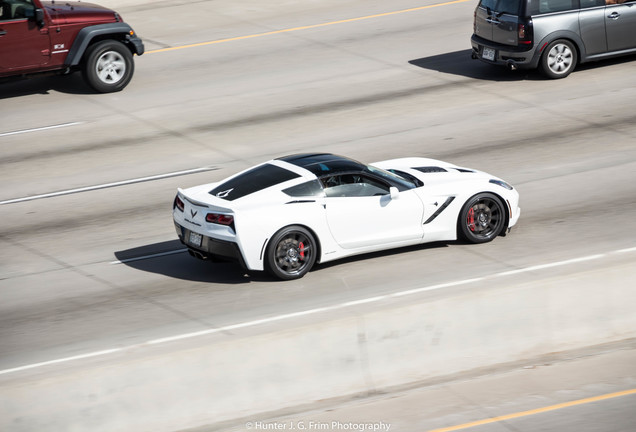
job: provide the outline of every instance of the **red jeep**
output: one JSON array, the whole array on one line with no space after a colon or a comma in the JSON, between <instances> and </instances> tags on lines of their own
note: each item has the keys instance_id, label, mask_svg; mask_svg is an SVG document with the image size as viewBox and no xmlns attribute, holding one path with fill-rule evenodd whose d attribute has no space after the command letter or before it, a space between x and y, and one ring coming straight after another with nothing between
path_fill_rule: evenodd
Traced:
<instances>
[{"instance_id":1,"label":"red jeep","mask_svg":"<svg viewBox=\"0 0 636 432\"><path fill-rule=\"evenodd\" d=\"M116 12L100 6L87 3L32 0L0 0L0 77L21 76L44 72L69 73L80 69L87 83L98 92L113 92L121 90L128 84L132 77L134 69L133 54L142 55L144 51L144 45L131 28Z\"/></svg>"}]
</instances>

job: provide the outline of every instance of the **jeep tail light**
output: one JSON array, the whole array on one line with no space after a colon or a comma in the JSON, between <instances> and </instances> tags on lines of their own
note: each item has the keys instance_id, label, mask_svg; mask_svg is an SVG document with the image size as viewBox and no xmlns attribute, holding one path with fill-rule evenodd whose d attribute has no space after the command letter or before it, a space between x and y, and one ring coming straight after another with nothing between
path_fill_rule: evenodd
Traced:
<instances>
[{"instance_id":1,"label":"jeep tail light","mask_svg":"<svg viewBox=\"0 0 636 432\"><path fill-rule=\"evenodd\" d=\"M182 213L184 210L184 203L180 198L178 195L175 198L173 205L173 210L175 207L178 208Z\"/></svg>"},{"instance_id":2,"label":"jeep tail light","mask_svg":"<svg viewBox=\"0 0 636 432\"><path fill-rule=\"evenodd\" d=\"M229 215L213 213L208 213L206 216L206 221L210 223L212 223L229 226L233 224L234 220L233 216Z\"/></svg>"}]
</instances>

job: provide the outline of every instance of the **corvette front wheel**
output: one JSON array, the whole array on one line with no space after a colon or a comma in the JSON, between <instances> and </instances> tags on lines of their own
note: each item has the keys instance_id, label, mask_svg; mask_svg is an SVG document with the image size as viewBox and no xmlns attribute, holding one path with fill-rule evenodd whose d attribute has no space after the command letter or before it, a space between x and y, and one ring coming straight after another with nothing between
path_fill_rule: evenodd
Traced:
<instances>
[{"instance_id":1,"label":"corvette front wheel","mask_svg":"<svg viewBox=\"0 0 636 432\"><path fill-rule=\"evenodd\" d=\"M501 233L504 227L506 216L503 204L499 198L493 194L487 193L480 193L470 198L464 205L460 213L458 224L458 230L462 237L469 242L474 243L484 243L492 240Z\"/></svg>"},{"instance_id":2,"label":"corvette front wheel","mask_svg":"<svg viewBox=\"0 0 636 432\"><path fill-rule=\"evenodd\" d=\"M317 251L315 238L308 230L300 226L289 226L278 231L272 238L268 245L266 258L267 270L274 276L283 280L289 280L301 278L312 268L316 260Z\"/></svg>"}]
</instances>

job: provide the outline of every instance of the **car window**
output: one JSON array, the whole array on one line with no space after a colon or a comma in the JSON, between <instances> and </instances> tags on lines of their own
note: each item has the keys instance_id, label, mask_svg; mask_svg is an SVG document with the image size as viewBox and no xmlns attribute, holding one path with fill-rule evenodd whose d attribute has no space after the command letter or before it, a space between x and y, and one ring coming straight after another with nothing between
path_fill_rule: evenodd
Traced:
<instances>
[{"instance_id":1,"label":"car window","mask_svg":"<svg viewBox=\"0 0 636 432\"><path fill-rule=\"evenodd\" d=\"M558 12L576 9L578 9L578 2L575 0L540 0L539 5L539 13L543 13Z\"/></svg>"},{"instance_id":2,"label":"car window","mask_svg":"<svg viewBox=\"0 0 636 432\"><path fill-rule=\"evenodd\" d=\"M321 179L327 197L364 197L384 195L389 194L389 186L383 182L364 175L355 173L357 174L346 174L330 176L326 176Z\"/></svg>"},{"instance_id":3,"label":"car window","mask_svg":"<svg viewBox=\"0 0 636 432\"><path fill-rule=\"evenodd\" d=\"M582 9L596 7L605 5L605 0L581 0L579 1L580 5L581 10Z\"/></svg>"},{"instance_id":4,"label":"car window","mask_svg":"<svg viewBox=\"0 0 636 432\"><path fill-rule=\"evenodd\" d=\"M312 181L301 183L301 184L284 189L283 192L288 195L294 197L320 197L325 195L321 183L317 180L312 180Z\"/></svg>"},{"instance_id":5,"label":"car window","mask_svg":"<svg viewBox=\"0 0 636 432\"><path fill-rule=\"evenodd\" d=\"M0 21L23 19L29 18L34 16L34 7L31 0L0 0Z\"/></svg>"},{"instance_id":6,"label":"car window","mask_svg":"<svg viewBox=\"0 0 636 432\"><path fill-rule=\"evenodd\" d=\"M264 164L249 170L221 184L208 193L226 200L231 201L272 186L301 176L291 171L271 164Z\"/></svg>"},{"instance_id":7,"label":"car window","mask_svg":"<svg viewBox=\"0 0 636 432\"><path fill-rule=\"evenodd\" d=\"M522 2L522 0L483 0L479 3L482 7L490 9L492 11L514 15L519 15Z\"/></svg>"}]
</instances>

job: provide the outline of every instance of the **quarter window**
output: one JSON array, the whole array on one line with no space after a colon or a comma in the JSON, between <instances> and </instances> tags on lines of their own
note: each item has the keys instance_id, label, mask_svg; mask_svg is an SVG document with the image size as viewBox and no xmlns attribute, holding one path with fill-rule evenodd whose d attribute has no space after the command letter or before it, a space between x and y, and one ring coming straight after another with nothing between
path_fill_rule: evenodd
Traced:
<instances>
[{"instance_id":1,"label":"quarter window","mask_svg":"<svg viewBox=\"0 0 636 432\"><path fill-rule=\"evenodd\" d=\"M365 175L356 173L357 174L347 174L328 176L321 178L325 191L326 197L364 197L385 195L389 193L389 185Z\"/></svg>"}]
</instances>

